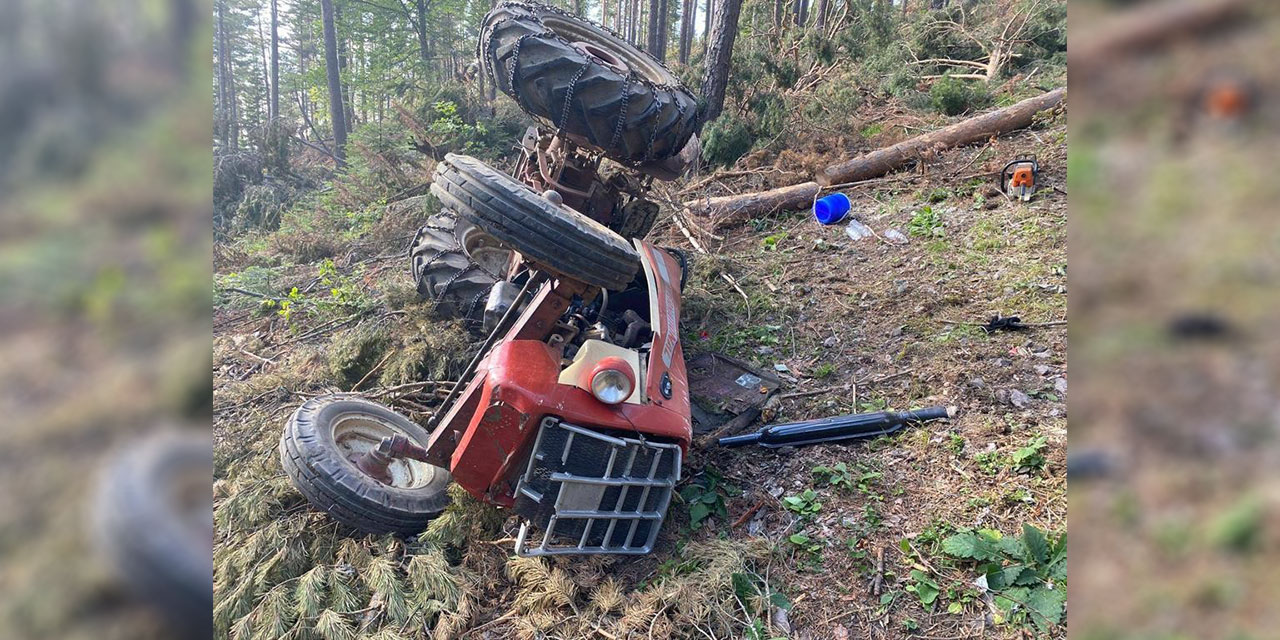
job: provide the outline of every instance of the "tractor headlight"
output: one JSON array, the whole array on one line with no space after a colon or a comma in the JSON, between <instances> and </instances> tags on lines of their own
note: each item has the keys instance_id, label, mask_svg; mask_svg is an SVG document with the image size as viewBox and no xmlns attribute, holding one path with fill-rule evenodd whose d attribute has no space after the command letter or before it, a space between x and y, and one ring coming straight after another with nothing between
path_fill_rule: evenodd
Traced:
<instances>
[{"instance_id":1,"label":"tractor headlight","mask_svg":"<svg viewBox=\"0 0 1280 640\"><path fill-rule=\"evenodd\" d=\"M607 404L617 404L622 402L632 395L635 388L635 376L629 364L623 359L616 357L608 357L601 360L594 369L590 379L590 388L593 395L600 401Z\"/></svg>"}]
</instances>

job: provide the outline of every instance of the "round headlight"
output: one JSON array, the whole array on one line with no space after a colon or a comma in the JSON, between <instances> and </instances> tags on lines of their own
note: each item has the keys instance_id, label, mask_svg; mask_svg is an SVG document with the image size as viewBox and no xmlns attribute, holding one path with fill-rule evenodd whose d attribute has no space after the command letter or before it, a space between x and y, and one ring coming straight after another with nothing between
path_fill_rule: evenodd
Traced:
<instances>
[{"instance_id":1,"label":"round headlight","mask_svg":"<svg viewBox=\"0 0 1280 640\"><path fill-rule=\"evenodd\" d=\"M592 394L600 401L607 404L617 404L622 402L632 395L634 388L634 377L628 364L619 358L606 358L597 366L590 379L590 386Z\"/></svg>"}]
</instances>

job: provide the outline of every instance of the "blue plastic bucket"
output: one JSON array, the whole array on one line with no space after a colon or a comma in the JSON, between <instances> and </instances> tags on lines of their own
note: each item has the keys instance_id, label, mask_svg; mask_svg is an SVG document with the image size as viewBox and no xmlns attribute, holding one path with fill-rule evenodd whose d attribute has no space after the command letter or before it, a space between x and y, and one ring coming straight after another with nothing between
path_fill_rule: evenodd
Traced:
<instances>
[{"instance_id":1,"label":"blue plastic bucket","mask_svg":"<svg viewBox=\"0 0 1280 640\"><path fill-rule=\"evenodd\" d=\"M832 225L838 223L844 218L850 209L850 200L843 193L834 193L817 200L814 204L813 209L814 216L821 225Z\"/></svg>"}]
</instances>

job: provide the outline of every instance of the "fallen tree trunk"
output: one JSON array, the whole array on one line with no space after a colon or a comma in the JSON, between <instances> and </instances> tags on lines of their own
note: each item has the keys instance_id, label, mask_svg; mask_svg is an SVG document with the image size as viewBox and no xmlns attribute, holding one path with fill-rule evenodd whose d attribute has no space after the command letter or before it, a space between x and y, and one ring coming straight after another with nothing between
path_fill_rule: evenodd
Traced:
<instances>
[{"instance_id":1,"label":"fallen tree trunk","mask_svg":"<svg viewBox=\"0 0 1280 640\"><path fill-rule=\"evenodd\" d=\"M1115 64L1117 57L1160 47L1192 35L1201 36L1214 28L1235 22L1242 22L1262 4L1254 0L1180 0L1176 2L1143 5L1102 21L1097 29L1085 32L1078 38L1073 37L1068 54L1071 75L1089 81L1088 73L1104 66Z\"/></svg>"},{"instance_id":2,"label":"fallen tree trunk","mask_svg":"<svg viewBox=\"0 0 1280 640\"><path fill-rule=\"evenodd\" d=\"M814 198L821 191L818 183L812 181L760 192L688 201L684 205L694 212L711 219L713 226L720 227L751 217L768 214L776 211L798 209L810 206Z\"/></svg>"},{"instance_id":3,"label":"fallen tree trunk","mask_svg":"<svg viewBox=\"0 0 1280 640\"><path fill-rule=\"evenodd\" d=\"M1006 108L986 113L934 131L826 168L816 176L817 183L826 186L875 178L912 163L927 151L937 151L981 141L993 136L1029 126L1036 113L1056 106L1065 96L1066 88L1059 89L1028 99Z\"/></svg>"}]
</instances>

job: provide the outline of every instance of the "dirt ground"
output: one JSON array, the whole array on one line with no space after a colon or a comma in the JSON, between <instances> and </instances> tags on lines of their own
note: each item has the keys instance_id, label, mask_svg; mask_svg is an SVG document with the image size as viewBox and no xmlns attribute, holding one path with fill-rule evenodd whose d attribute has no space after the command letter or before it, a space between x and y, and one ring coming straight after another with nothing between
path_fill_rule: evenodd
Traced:
<instances>
[{"instance_id":1,"label":"dirt ground","mask_svg":"<svg viewBox=\"0 0 1280 640\"><path fill-rule=\"evenodd\" d=\"M1015 638L1038 633L1030 620L1003 613L974 584L977 568L942 556L939 541L955 531L984 528L1018 536L1026 523L1056 535L1066 532L1066 115L1031 130L938 155L912 170L849 191L853 216L875 230L875 237L851 240L843 225L820 227L807 211L775 215L711 233L706 220L682 219L709 255L699 254L666 209L650 240L688 250L694 261L681 315L686 356L713 349L780 371L785 384L765 419L787 421L861 411L956 404L956 420L913 428L870 442L820 445L791 450L724 449L699 441L688 455L683 477L696 484L718 474L725 511L691 530L687 506L674 502L656 553L635 559L516 560L509 557L515 521L464 500L418 540L355 537L306 505L278 468L276 445L287 414L308 396L351 388L335 376L335 360L363 333L378 333L402 353L412 347L426 369L448 381L469 354L452 325L433 320L426 306L414 304L403 249L422 216L414 212L391 215L332 257L337 282L357 285L371 300L363 312L285 316L250 296L219 294L214 322L215 420L215 627L222 633L301 633L308 627L435 637L570 637ZM214 260L220 278L267 269L273 291L306 293L329 286L313 260L270 258L223 246ZM1015 155L1034 153L1042 163L1042 188L1029 204L995 193L990 175ZM423 421L436 395L430 388L411 396L388 391L396 380L384 374L371 376L359 389ZM297 585L325 572L352 588L348 602L331 596L306 605ZM708 195L757 188L763 176L749 173L703 187ZM1017 315L1032 328L987 334L980 326L996 315ZM924 572L942 593L929 607L923 604L911 571ZM834 486L814 467L844 463L850 486ZM796 514L784 502L810 489L809 515ZM1019 469L1012 456L1030 446L1043 459ZM732 597L745 581L758 595L747 605ZM678 201L680 188L702 178L696 176L666 188L665 197ZM888 122L885 137L914 135ZM1051 626L1049 637L1066 637L1064 624ZM908 239L895 244L890 229Z\"/></svg>"}]
</instances>

